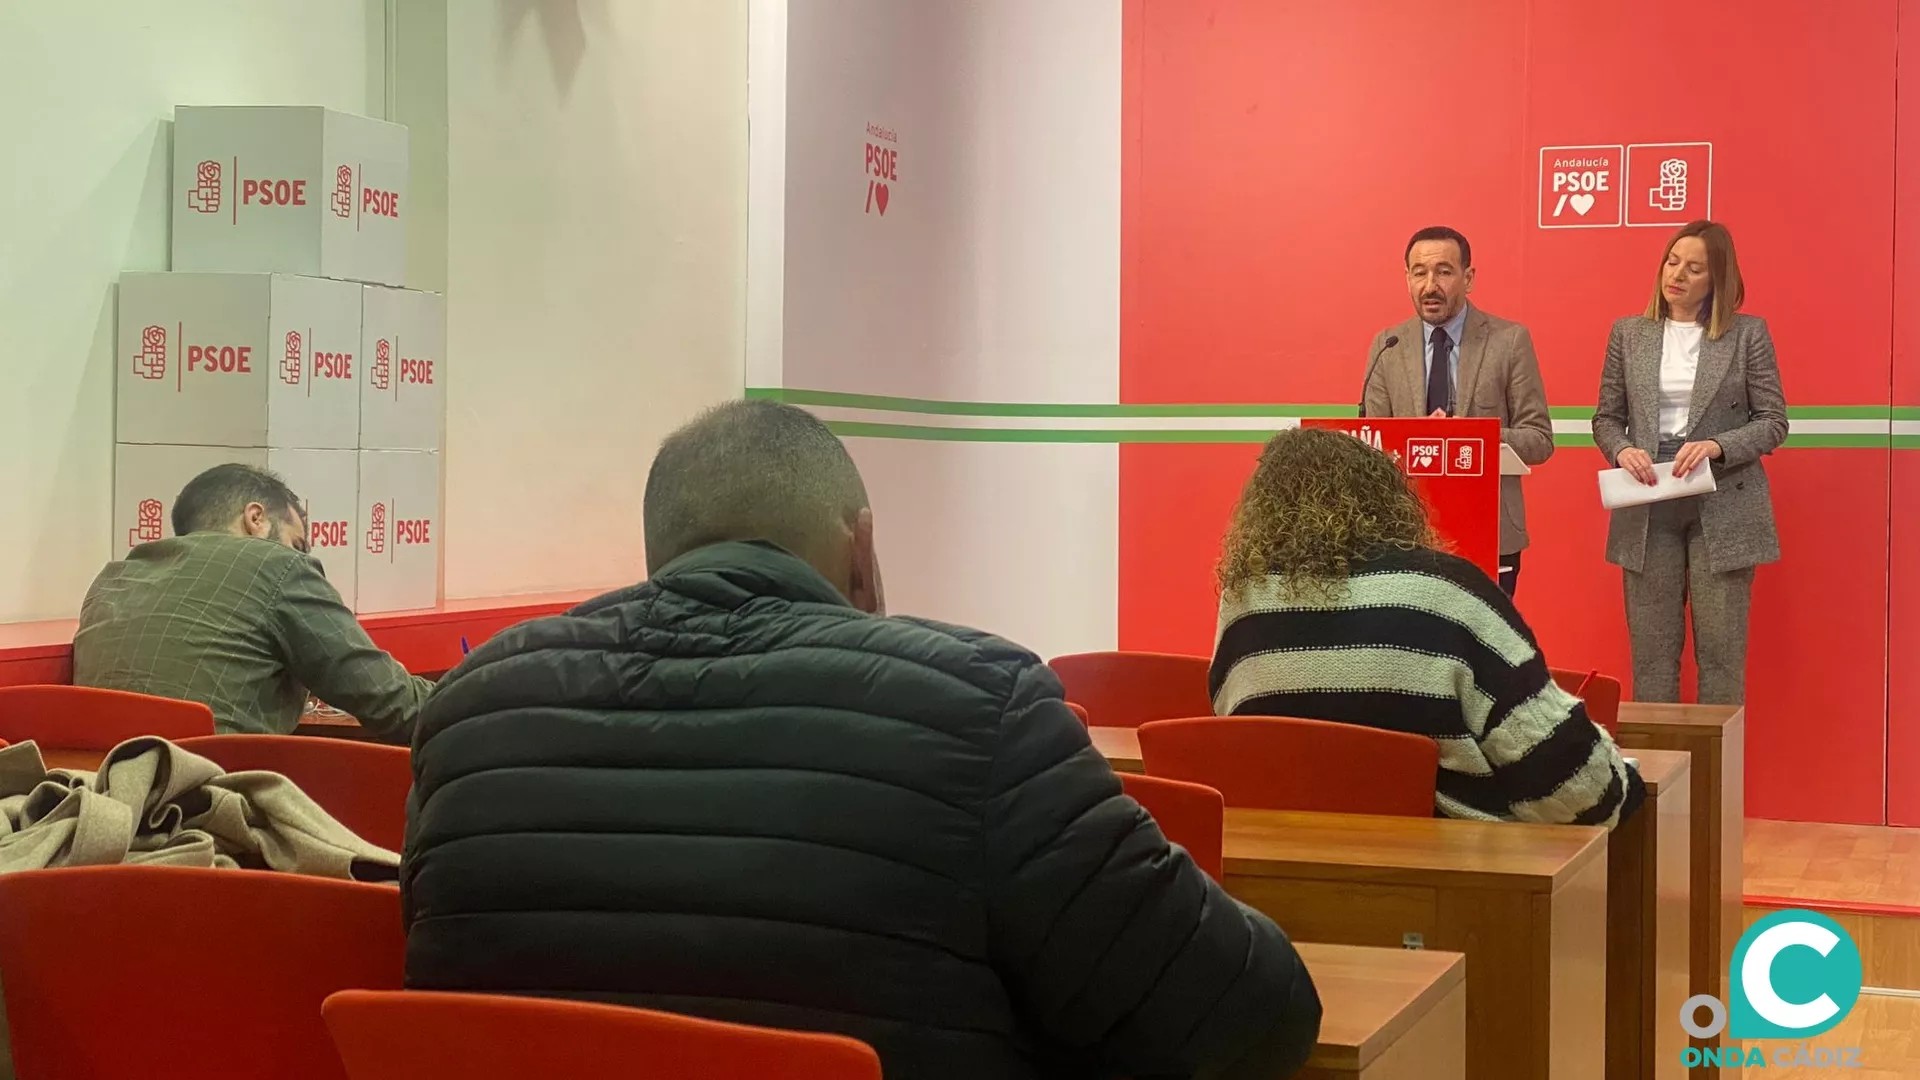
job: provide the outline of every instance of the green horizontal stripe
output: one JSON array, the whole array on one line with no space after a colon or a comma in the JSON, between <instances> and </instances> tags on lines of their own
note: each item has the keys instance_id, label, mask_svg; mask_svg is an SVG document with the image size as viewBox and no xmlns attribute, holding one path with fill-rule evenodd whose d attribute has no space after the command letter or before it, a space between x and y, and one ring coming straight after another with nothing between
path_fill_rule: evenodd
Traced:
<instances>
[{"instance_id":1,"label":"green horizontal stripe","mask_svg":"<svg viewBox=\"0 0 1920 1080\"><path fill-rule=\"evenodd\" d=\"M991 402L945 400L847 393L796 388L752 387L744 392L749 399L782 401L797 405L941 416L1073 418L1133 418L1350 417L1358 414L1354 406L1333 404L1232 403L1208 404L1157 403L1151 404ZM1920 407L1808 405L1788 407L1789 419L1893 419L1920 420ZM1593 405L1550 407L1551 418L1567 420L1586 419L1593 415Z\"/></svg>"},{"instance_id":2,"label":"green horizontal stripe","mask_svg":"<svg viewBox=\"0 0 1920 1080\"><path fill-rule=\"evenodd\" d=\"M840 436L925 441L1069 444L1255 444L1265 442L1275 431L1251 430L1060 429L960 428L853 421L828 421L828 427ZM1920 449L1920 436L1819 434L1790 436L1786 446L1791 449L1815 448ZM1593 447L1590 434L1558 433L1554 440L1557 447Z\"/></svg>"},{"instance_id":3,"label":"green horizontal stripe","mask_svg":"<svg viewBox=\"0 0 1920 1080\"><path fill-rule=\"evenodd\" d=\"M828 421L828 427L841 436L934 441L1021 443L1072 443L1091 444L1114 443L1263 443L1279 430L1062 429L962 428L851 421Z\"/></svg>"},{"instance_id":4,"label":"green horizontal stripe","mask_svg":"<svg viewBox=\"0 0 1920 1080\"><path fill-rule=\"evenodd\" d=\"M748 388L747 398L784 401L789 404L943 416L1080 418L1125 417L1347 417L1358 415L1353 405L1309 404L1144 404L972 402L885 396L785 388Z\"/></svg>"}]
</instances>

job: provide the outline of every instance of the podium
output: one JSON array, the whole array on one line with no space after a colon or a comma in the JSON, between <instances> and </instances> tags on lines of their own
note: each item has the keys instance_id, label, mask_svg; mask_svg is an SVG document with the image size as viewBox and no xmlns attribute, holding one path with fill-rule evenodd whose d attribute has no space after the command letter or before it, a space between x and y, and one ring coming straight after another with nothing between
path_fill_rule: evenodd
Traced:
<instances>
[{"instance_id":1,"label":"podium","mask_svg":"<svg viewBox=\"0 0 1920 1080\"><path fill-rule=\"evenodd\" d=\"M1416 418L1364 417L1360 418L1303 418L1301 427L1339 431L1354 436L1394 458L1426 504L1434 530L1451 545L1452 552L1477 564L1497 581L1499 570L1499 540L1502 445L1498 418L1420 417Z\"/></svg>"}]
</instances>

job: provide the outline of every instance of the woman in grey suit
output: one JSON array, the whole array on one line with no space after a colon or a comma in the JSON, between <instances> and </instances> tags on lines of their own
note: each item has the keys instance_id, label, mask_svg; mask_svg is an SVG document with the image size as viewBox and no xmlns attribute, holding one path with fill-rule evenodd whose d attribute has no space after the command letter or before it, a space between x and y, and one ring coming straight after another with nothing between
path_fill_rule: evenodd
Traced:
<instances>
[{"instance_id":1,"label":"woman in grey suit","mask_svg":"<svg viewBox=\"0 0 1920 1080\"><path fill-rule=\"evenodd\" d=\"M1646 484L1655 483L1654 463L1672 461L1676 476L1711 467L1718 487L1712 493L1612 511L1606 559L1623 568L1636 701L1677 701L1687 609L1690 605L1701 703L1743 702L1749 601L1755 566L1780 557L1767 478L1759 460L1786 440L1788 423L1774 347L1764 319L1737 313L1745 295L1731 234L1719 223L1698 220L1682 228L1667 244L1646 312L1616 321L1609 338L1592 432L1605 457Z\"/></svg>"}]
</instances>

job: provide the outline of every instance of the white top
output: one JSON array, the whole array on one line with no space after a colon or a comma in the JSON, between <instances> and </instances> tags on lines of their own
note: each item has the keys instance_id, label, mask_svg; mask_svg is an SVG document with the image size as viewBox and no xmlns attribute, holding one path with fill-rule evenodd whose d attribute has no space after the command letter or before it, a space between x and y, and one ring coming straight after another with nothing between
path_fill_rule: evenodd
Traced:
<instances>
[{"instance_id":1,"label":"white top","mask_svg":"<svg viewBox=\"0 0 1920 1080\"><path fill-rule=\"evenodd\" d=\"M1662 358L1660 372L1659 434L1663 439L1680 436L1687 429L1690 407L1705 327L1697 323L1681 323L1669 319L1664 321Z\"/></svg>"}]
</instances>

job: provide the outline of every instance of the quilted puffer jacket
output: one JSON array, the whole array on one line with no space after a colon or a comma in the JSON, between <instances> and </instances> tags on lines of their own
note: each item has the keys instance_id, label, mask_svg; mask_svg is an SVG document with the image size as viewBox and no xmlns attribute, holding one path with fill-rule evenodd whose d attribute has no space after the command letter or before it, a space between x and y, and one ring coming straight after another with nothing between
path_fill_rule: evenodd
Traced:
<instances>
[{"instance_id":1,"label":"quilted puffer jacket","mask_svg":"<svg viewBox=\"0 0 1920 1080\"><path fill-rule=\"evenodd\" d=\"M770 544L726 542L686 554L642 585L606 595L562 616L525 623L490 639L439 685L418 723L402 882L408 922L407 982L416 988L546 995L629 1004L737 1022L849 1034L875 1047L890 1078L1287 1077L1307 1058L1321 1015L1312 982L1281 930L1223 893L1125 794L1036 656L984 632L855 611L814 569Z\"/></svg>"}]
</instances>

